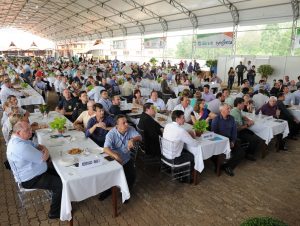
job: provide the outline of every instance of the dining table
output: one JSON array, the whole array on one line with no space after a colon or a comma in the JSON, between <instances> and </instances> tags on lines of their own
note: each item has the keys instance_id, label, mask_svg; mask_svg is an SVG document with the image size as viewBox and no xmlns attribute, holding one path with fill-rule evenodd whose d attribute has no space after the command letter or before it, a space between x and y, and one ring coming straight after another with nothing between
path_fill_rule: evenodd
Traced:
<instances>
[{"instance_id":1,"label":"dining table","mask_svg":"<svg viewBox=\"0 0 300 226\"><path fill-rule=\"evenodd\" d=\"M117 194L120 189L122 196L122 203L130 198L130 194L123 168L117 161L109 159L103 151L103 148L99 146L89 138L86 138L83 132L75 130L72 123L68 119L65 126L66 130L63 134L59 134L56 130L49 128L40 129L35 131L34 141L40 144L44 145L48 148L52 163L61 179L63 184L61 206L60 221L69 221L69 225L73 225L72 206L72 202L79 202L93 196L112 188L113 214L116 217L118 213L117 208ZM52 111L47 115L43 115L39 112L35 113L31 113L29 119L31 123L35 122L48 125L56 118L63 118L64 116L57 112Z\"/></svg>"}]
</instances>

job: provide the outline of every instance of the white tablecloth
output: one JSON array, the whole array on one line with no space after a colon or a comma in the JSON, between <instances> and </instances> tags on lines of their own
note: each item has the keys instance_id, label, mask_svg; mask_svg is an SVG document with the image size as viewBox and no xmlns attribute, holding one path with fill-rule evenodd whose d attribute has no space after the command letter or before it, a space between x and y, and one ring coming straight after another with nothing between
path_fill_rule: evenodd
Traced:
<instances>
[{"instance_id":1,"label":"white tablecloth","mask_svg":"<svg viewBox=\"0 0 300 226\"><path fill-rule=\"evenodd\" d=\"M51 76L53 77L50 76L49 77L45 77L45 80L49 81L51 87L52 87L55 81L55 77Z\"/></svg>"},{"instance_id":2,"label":"white tablecloth","mask_svg":"<svg viewBox=\"0 0 300 226\"><path fill-rule=\"evenodd\" d=\"M222 140L212 141L208 140L204 140L200 137L195 138L199 141L199 145L197 147L193 147L185 144L185 148L192 153L193 153L194 157L195 163L194 169L198 171L198 172L202 172L204 168L204 164L203 160L205 160L213 156L214 155L225 154L227 159L228 158L230 157L230 152L231 152L229 139L225 137L218 134L215 135L221 139ZM164 127L167 123L171 122L171 118L161 114L157 113L155 119L160 125ZM182 127L187 130L192 130L192 125L185 123ZM164 121L160 120L164 118Z\"/></svg>"},{"instance_id":3,"label":"white tablecloth","mask_svg":"<svg viewBox=\"0 0 300 226\"><path fill-rule=\"evenodd\" d=\"M178 95L178 94L184 90L184 89L188 89L189 91L189 86L180 85L176 86L174 85L170 85L170 87L174 92L176 95L177 97Z\"/></svg>"},{"instance_id":4,"label":"white tablecloth","mask_svg":"<svg viewBox=\"0 0 300 226\"><path fill-rule=\"evenodd\" d=\"M296 119L300 121L300 110L299 106L294 106L288 109Z\"/></svg>"},{"instance_id":5,"label":"white tablecloth","mask_svg":"<svg viewBox=\"0 0 300 226\"><path fill-rule=\"evenodd\" d=\"M53 164L62 181L63 185L61 205L61 212L60 219L63 221L72 219L71 210L72 210L71 201L81 201L90 197L98 194L114 186L116 186L120 188L122 195L122 201L129 199L130 195L125 175L122 167L118 162L114 161L108 162L107 160L103 159L104 164L96 167L82 170L73 166L67 167L62 165L61 162L62 157L67 156L71 156L66 152L72 148L79 148L90 152L89 156L96 156L99 158L104 158L102 154L95 155L94 152L99 150L100 153L101 149L90 139L85 138L84 133L77 131L68 131L63 135L71 135L71 137L65 138L50 138L50 134L58 134L55 132L50 133L49 129L37 130L36 135L39 143L45 145L49 150ZM47 123L52 121L57 116L62 116L55 112L50 112L48 118L44 118L38 113L31 114L30 119L31 122ZM84 155L79 155L75 158L80 158ZM69 121L68 124L72 124Z\"/></svg>"},{"instance_id":6,"label":"white tablecloth","mask_svg":"<svg viewBox=\"0 0 300 226\"><path fill-rule=\"evenodd\" d=\"M141 87L150 89L151 90L161 91L161 84L154 80L144 79L142 79L141 82Z\"/></svg>"},{"instance_id":7,"label":"white tablecloth","mask_svg":"<svg viewBox=\"0 0 300 226\"><path fill-rule=\"evenodd\" d=\"M24 98L18 98L18 102L20 106L31 105L36 105L45 104L43 97L35 90L30 86L29 86L26 88L21 90L21 91L26 93L30 95L29 96Z\"/></svg>"},{"instance_id":8,"label":"white tablecloth","mask_svg":"<svg viewBox=\"0 0 300 226\"><path fill-rule=\"evenodd\" d=\"M283 138L287 137L289 133L289 127L287 121L283 120L280 119L280 120L276 122L276 119L269 117L264 116L260 119L258 115L254 116L251 114L243 112L243 115L245 115L250 118L254 121L254 125L248 128L252 131L258 136L264 140L267 146L274 136L279 134L283 134Z\"/></svg>"}]
</instances>

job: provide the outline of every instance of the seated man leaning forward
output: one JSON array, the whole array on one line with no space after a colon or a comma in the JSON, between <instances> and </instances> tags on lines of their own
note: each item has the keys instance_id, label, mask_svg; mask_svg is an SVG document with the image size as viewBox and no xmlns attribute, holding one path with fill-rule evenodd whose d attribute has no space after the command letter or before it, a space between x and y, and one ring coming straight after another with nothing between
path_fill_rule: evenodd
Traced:
<instances>
[{"instance_id":1,"label":"seated man leaning forward","mask_svg":"<svg viewBox=\"0 0 300 226\"><path fill-rule=\"evenodd\" d=\"M189 161L193 164L194 162L194 158L193 154L185 150L183 150L184 143L185 143L191 146L195 146L199 145L197 140L193 138L195 136L193 132L189 133L185 129L181 127L185 122L184 112L180 110L173 110L171 118L172 118L172 122L167 124L164 129L163 135L163 139L164 138L170 141L175 142L178 144L174 150L173 149L173 153L168 153L164 150L162 150L162 154L166 161L174 160L175 165L176 164L180 164Z\"/></svg>"},{"instance_id":2,"label":"seated man leaning forward","mask_svg":"<svg viewBox=\"0 0 300 226\"><path fill-rule=\"evenodd\" d=\"M49 158L49 154L48 150L45 146L41 145L36 145L29 140L31 138L32 134L31 126L27 122L21 121L15 124L13 128L13 133L7 147L7 158L9 162L16 180L19 183L26 189L46 189L52 191L52 200L48 217L51 219L60 218L60 213L62 190L62 183L60 178L57 174L53 167L48 167L46 162Z\"/></svg>"},{"instance_id":3,"label":"seated man leaning forward","mask_svg":"<svg viewBox=\"0 0 300 226\"><path fill-rule=\"evenodd\" d=\"M136 142L140 142L142 139L139 133L132 127L128 125L127 120L125 115L117 115L116 118L116 126L107 133L104 145L104 152L119 162L123 167L128 185L130 191L131 190L135 181L136 175L135 169L134 162L131 157L130 153L132 149L136 144ZM101 193L99 199L102 200L106 198L110 193L109 191L104 191L106 192Z\"/></svg>"}]
</instances>

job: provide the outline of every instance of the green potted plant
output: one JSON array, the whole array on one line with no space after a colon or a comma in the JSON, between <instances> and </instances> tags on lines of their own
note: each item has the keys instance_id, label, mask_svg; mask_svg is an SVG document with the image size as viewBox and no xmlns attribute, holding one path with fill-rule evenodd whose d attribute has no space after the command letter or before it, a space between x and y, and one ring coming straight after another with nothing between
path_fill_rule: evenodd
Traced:
<instances>
[{"instance_id":1,"label":"green potted plant","mask_svg":"<svg viewBox=\"0 0 300 226\"><path fill-rule=\"evenodd\" d=\"M195 122L193 126L194 131L195 129L196 136L198 136L198 137L202 135L205 131L206 132L209 126L207 122L205 121L207 120L199 120Z\"/></svg>"},{"instance_id":2,"label":"green potted plant","mask_svg":"<svg viewBox=\"0 0 300 226\"><path fill-rule=\"evenodd\" d=\"M124 81L123 78L119 78L117 81L118 86L119 85L123 85Z\"/></svg>"},{"instance_id":3,"label":"green potted plant","mask_svg":"<svg viewBox=\"0 0 300 226\"><path fill-rule=\"evenodd\" d=\"M206 66L209 67L211 72L214 71L212 72L217 73L217 65L218 61L216 60L214 60L210 59L212 60L207 60L206 62Z\"/></svg>"},{"instance_id":4,"label":"green potted plant","mask_svg":"<svg viewBox=\"0 0 300 226\"><path fill-rule=\"evenodd\" d=\"M159 83L163 82L162 81L162 78L160 77L159 77L155 80Z\"/></svg>"},{"instance_id":5,"label":"green potted plant","mask_svg":"<svg viewBox=\"0 0 300 226\"><path fill-rule=\"evenodd\" d=\"M158 62L156 58L152 57L149 61L152 65L152 66L156 66L157 61Z\"/></svg>"},{"instance_id":6,"label":"green potted plant","mask_svg":"<svg viewBox=\"0 0 300 226\"><path fill-rule=\"evenodd\" d=\"M61 134L63 134L65 130L66 118L64 117L56 117L51 123L50 121L50 125L49 123L51 129L55 130L55 129Z\"/></svg>"},{"instance_id":7,"label":"green potted plant","mask_svg":"<svg viewBox=\"0 0 300 226\"><path fill-rule=\"evenodd\" d=\"M274 69L271 65L267 64L263 65L260 65L258 68L258 73L260 73L263 79L264 77L267 81L269 75L272 75L274 71Z\"/></svg>"},{"instance_id":8,"label":"green potted plant","mask_svg":"<svg viewBox=\"0 0 300 226\"><path fill-rule=\"evenodd\" d=\"M255 218L250 218L244 221L240 226L288 226L287 224L277 219L275 219L271 217L253 217Z\"/></svg>"},{"instance_id":9,"label":"green potted plant","mask_svg":"<svg viewBox=\"0 0 300 226\"><path fill-rule=\"evenodd\" d=\"M39 109L41 113L45 116L47 116L49 112L49 108L48 105L40 105Z\"/></svg>"},{"instance_id":10,"label":"green potted plant","mask_svg":"<svg viewBox=\"0 0 300 226\"><path fill-rule=\"evenodd\" d=\"M22 82L21 85L22 88L27 88L28 86L29 85L25 82Z\"/></svg>"},{"instance_id":11,"label":"green potted plant","mask_svg":"<svg viewBox=\"0 0 300 226\"><path fill-rule=\"evenodd\" d=\"M93 85L89 85L87 88L87 91L91 91L94 87Z\"/></svg>"}]
</instances>

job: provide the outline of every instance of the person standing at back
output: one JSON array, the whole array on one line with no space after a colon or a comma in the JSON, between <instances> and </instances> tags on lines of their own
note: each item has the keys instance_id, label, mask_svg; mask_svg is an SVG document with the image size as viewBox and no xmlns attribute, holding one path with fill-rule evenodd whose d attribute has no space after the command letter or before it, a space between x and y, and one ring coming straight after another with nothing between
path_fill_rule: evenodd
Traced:
<instances>
[{"instance_id":1,"label":"person standing at back","mask_svg":"<svg viewBox=\"0 0 300 226\"><path fill-rule=\"evenodd\" d=\"M239 86L241 85L243 80L244 80L243 76L246 71L247 71L247 67L244 65L243 64L241 60L240 63L240 64L236 66L235 70L237 71L238 79L238 86Z\"/></svg>"}]
</instances>

